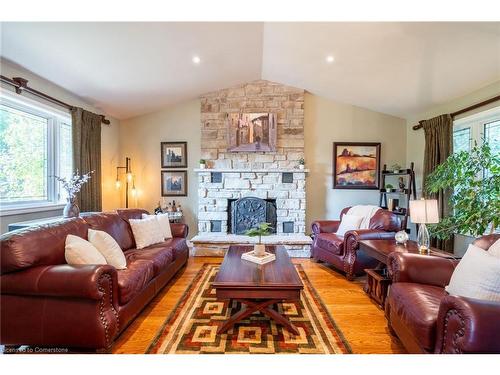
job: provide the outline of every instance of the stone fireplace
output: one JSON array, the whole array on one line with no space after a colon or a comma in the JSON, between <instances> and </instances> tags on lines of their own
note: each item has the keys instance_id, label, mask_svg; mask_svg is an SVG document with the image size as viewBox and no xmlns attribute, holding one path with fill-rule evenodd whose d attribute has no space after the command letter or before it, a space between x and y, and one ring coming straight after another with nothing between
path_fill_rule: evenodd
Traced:
<instances>
[{"instance_id":1,"label":"stone fireplace","mask_svg":"<svg viewBox=\"0 0 500 375\"><path fill-rule=\"evenodd\" d=\"M257 81L251 83L206 94L201 97L201 157L207 161L208 169L198 169L198 235L191 240L194 246L195 255L223 255L230 244L254 243L256 239L243 235L245 230L262 222L272 222L276 232L262 239L266 243L284 245L292 256L309 256L311 238L305 235L306 196L305 191L305 181L308 171L299 169L298 162L304 155L304 131L303 116L304 90L266 81ZM276 152L228 152L228 134L227 121L230 113L271 113L275 115L277 127Z\"/></svg>"}]
</instances>

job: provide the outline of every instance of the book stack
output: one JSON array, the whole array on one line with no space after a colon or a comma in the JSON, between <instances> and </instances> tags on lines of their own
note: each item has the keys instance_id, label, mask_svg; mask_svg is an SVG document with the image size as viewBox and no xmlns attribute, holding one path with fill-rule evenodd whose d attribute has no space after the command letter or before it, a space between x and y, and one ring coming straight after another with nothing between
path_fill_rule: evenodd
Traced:
<instances>
[{"instance_id":1,"label":"book stack","mask_svg":"<svg viewBox=\"0 0 500 375\"><path fill-rule=\"evenodd\" d=\"M250 251L242 254L242 259L245 260L261 265L264 264L274 261L276 258L275 254L270 253L266 252L262 255L256 255L254 251Z\"/></svg>"}]
</instances>

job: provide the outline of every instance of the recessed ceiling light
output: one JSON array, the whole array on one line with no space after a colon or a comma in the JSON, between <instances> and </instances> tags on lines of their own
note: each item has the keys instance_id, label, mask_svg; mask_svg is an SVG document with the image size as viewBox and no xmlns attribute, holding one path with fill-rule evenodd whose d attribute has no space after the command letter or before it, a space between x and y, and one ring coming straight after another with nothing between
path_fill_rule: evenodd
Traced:
<instances>
[{"instance_id":1,"label":"recessed ceiling light","mask_svg":"<svg viewBox=\"0 0 500 375\"><path fill-rule=\"evenodd\" d=\"M329 63L333 63L335 60L334 56L330 55L329 54L326 58L326 62Z\"/></svg>"},{"instance_id":2,"label":"recessed ceiling light","mask_svg":"<svg viewBox=\"0 0 500 375\"><path fill-rule=\"evenodd\" d=\"M192 58L192 62L195 64L200 64L201 60L199 56L195 56Z\"/></svg>"}]
</instances>

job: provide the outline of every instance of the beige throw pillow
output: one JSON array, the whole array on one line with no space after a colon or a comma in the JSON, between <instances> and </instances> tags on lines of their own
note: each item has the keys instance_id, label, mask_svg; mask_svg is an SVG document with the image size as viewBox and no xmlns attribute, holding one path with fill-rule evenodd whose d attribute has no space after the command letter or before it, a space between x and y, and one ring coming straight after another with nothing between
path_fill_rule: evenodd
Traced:
<instances>
[{"instance_id":1,"label":"beige throw pillow","mask_svg":"<svg viewBox=\"0 0 500 375\"><path fill-rule=\"evenodd\" d=\"M500 258L500 239L499 239L488 249L488 253L498 258Z\"/></svg>"},{"instance_id":2,"label":"beige throw pillow","mask_svg":"<svg viewBox=\"0 0 500 375\"><path fill-rule=\"evenodd\" d=\"M159 224L163 234L163 236L165 240L169 239L173 237L171 231L170 222L168 214L162 214L152 215L142 214L142 219L153 217L155 217Z\"/></svg>"},{"instance_id":3,"label":"beige throw pillow","mask_svg":"<svg viewBox=\"0 0 500 375\"><path fill-rule=\"evenodd\" d=\"M446 290L450 295L454 295L492 301L500 301L500 259L492 255L488 252L476 246L471 244L455 269Z\"/></svg>"},{"instance_id":4,"label":"beige throw pillow","mask_svg":"<svg viewBox=\"0 0 500 375\"><path fill-rule=\"evenodd\" d=\"M131 219L129 220L136 244L136 249L141 249L154 244L159 243L164 241L163 233L161 229L157 219L154 217L143 219Z\"/></svg>"},{"instance_id":5,"label":"beige throw pillow","mask_svg":"<svg viewBox=\"0 0 500 375\"><path fill-rule=\"evenodd\" d=\"M107 263L117 269L126 269L126 259L124 254L122 250L114 238L106 232L97 230L89 229L88 234L89 241L104 257Z\"/></svg>"},{"instance_id":6,"label":"beige throw pillow","mask_svg":"<svg viewBox=\"0 0 500 375\"><path fill-rule=\"evenodd\" d=\"M342 218L341 222L338 229L336 233L339 236L344 236L347 231L359 229L362 221L363 221L363 217L361 216L351 215L345 214Z\"/></svg>"},{"instance_id":7,"label":"beige throw pillow","mask_svg":"<svg viewBox=\"0 0 500 375\"><path fill-rule=\"evenodd\" d=\"M102 254L88 241L85 240L80 237L73 235L67 235L65 242L65 258L67 263L71 265L102 265L107 264L106 260Z\"/></svg>"}]
</instances>

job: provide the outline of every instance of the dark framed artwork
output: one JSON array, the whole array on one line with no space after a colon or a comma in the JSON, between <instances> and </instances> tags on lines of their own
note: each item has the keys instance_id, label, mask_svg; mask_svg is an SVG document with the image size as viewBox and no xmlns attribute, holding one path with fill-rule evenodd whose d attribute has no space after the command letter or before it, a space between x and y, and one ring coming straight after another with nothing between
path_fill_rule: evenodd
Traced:
<instances>
[{"instance_id":1,"label":"dark framed artwork","mask_svg":"<svg viewBox=\"0 0 500 375\"><path fill-rule=\"evenodd\" d=\"M380 155L381 143L356 142L333 142L333 189L379 189L380 179Z\"/></svg>"},{"instance_id":2,"label":"dark framed artwork","mask_svg":"<svg viewBox=\"0 0 500 375\"><path fill-rule=\"evenodd\" d=\"M277 135L277 117L275 113L228 113L227 118L228 146L227 150L230 152L272 152L276 151Z\"/></svg>"},{"instance_id":3,"label":"dark framed artwork","mask_svg":"<svg viewBox=\"0 0 500 375\"><path fill-rule=\"evenodd\" d=\"M166 196L187 196L187 171L161 171L161 195L165 197Z\"/></svg>"},{"instance_id":4,"label":"dark framed artwork","mask_svg":"<svg viewBox=\"0 0 500 375\"><path fill-rule=\"evenodd\" d=\"M161 168L187 168L187 142L161 142Z\"/></svg>"}]
</instances>

